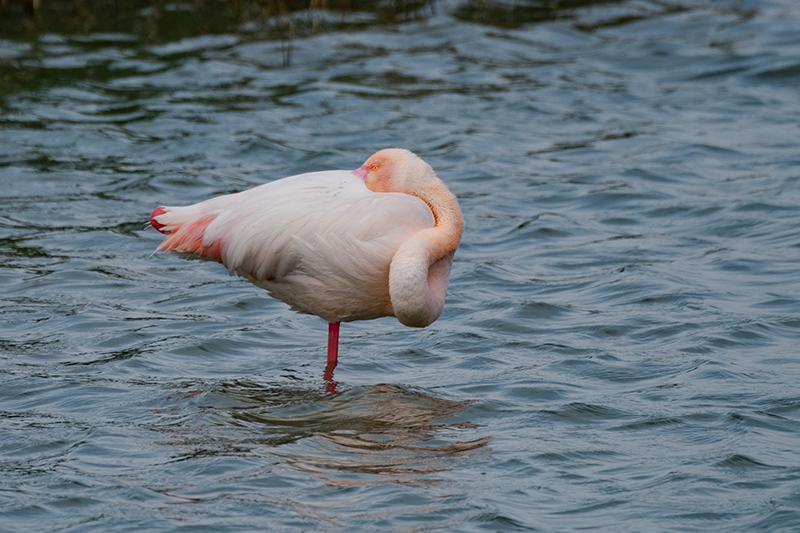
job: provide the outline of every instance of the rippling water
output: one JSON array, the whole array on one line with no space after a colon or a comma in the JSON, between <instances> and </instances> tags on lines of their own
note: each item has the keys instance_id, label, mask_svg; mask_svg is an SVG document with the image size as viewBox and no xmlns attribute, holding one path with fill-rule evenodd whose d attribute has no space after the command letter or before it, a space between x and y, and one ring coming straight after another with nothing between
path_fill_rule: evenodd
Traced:
<instances>
[{"instance_id":1,"label":"rippling water","mask_svg":"<svg viewBox=\"0 0 800 533\"><path fill-rule=\"evenodd\" d=\"M611 4L560 11L554 20L501 25L475 4L437 4L404 23L366 23L275 40L249 30L155 42L134 33L45 34L0 39L0 365L0 527L5 531L577 531L796 531L800 524L800 39L800 10L792 0ZM423 331L405 328L392 319L343 325L337 392L329 395L322 377L326 328L319 318L297 315L217 265L152 254L161 236L143 227L152 208L162 203L190 203L304 171L357 167L372 151L389 146L409 147L429 162L459 198L467 225L442 319Z\"/></svg>"}]
</instances>

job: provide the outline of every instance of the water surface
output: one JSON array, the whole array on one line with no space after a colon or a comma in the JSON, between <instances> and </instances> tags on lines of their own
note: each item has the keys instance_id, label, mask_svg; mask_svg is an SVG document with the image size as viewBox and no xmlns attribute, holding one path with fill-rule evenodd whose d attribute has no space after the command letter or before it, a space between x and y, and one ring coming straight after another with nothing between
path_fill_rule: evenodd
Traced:
<instances>
[{"instance_id":1,"label":"water surface","mask_svg":"<svg viewBox=\"0 0 800 533\"><path fill-rule=\"evenodd\" d=\"M713 531L794 531L800 523L800 156L800 11L791 0L583 4L544 14L500 4L439 3L393 18L366 12L316 12L318 26L302 11L281 18L210 29L86 31L22 30L0 37L0 428L0 517L4 531ZM425 330L406 329L393 319L343 325L336 394L328 393L323 379L326 327L319 318L298 315L217 265L152 254L161 236L144 225L156 205L190 203L305 171L357 167L373 152L388 145L411 148L431 164L458 197L467 222L442 318ZM169 13L196 13L189 4Z\"/></svg>"}]
</instances>

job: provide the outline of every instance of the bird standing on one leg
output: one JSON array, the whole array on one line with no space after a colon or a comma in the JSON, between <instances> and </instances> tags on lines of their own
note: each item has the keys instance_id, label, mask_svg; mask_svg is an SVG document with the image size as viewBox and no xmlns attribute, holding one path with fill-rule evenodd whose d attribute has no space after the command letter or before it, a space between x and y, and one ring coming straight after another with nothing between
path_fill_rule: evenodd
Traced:
<instances>
[{"instance_id":1,"label":"bird standing on one leg","mask_svg":"<svg viewBox=\"0 0 800 533\"><path fill-rule=\"evenodd\" d=\"M408 150L386 149L373 154L358 170L315 172L288 177L247 190L184 207L156 207L150 218L151 226L167 235L157 251L174 251L217 261L225 265L230 273L244 277L296 311L316 315L329 322L327 375L331 375L338 359L339 322L394 316L406 326L424 327L435 321L442 313L453 257L463 231L463 219L456 199L427 163Z\"/></svg>"}]
</instances>

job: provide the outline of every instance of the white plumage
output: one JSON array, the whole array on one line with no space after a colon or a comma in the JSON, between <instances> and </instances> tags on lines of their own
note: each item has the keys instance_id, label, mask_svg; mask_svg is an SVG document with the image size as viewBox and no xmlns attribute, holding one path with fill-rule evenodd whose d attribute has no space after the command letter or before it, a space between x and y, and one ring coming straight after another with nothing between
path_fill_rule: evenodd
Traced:
<instances>
[{"instance_id":1,"label":"white plumage","mask_svg":"<svg viewBox=\"0 0 800 533\"><path fill-rule=\"evenodd\" d=\"M456 200L426 163L408 151L393 149L376 153L357 171L326 171L298 175L268 183L243 192L214 198L188 207L158 207L151 216L151 225L168 236L158 249L177 251L219 261L233 274L242 276L300 312L318 315L335 326L338 343L338 323L396 315L406 325L426 326L441 314L453 255L464 226ZM332 360L329 337L329 360L336 361L335 346Z\"/></svg>"}]
</instances>

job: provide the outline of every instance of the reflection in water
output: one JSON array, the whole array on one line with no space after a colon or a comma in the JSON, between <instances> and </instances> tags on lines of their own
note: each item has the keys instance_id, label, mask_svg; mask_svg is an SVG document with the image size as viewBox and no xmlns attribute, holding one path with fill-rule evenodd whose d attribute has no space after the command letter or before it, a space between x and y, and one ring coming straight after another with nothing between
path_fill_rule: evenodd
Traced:
<instances>
[{"instance_id":1,"label":"reflection in water","mask_svg":"<svg viewBox=\"0 0 800 533\"><path fill-rule=\"evenodd\" d=\"M121 34L137 34L142 38L153 42L173 41L203 35L251 32L263 38L290 39L327 29L346 30L372 23L395 23L424 17L431 12L433 0L396 0L390 3L373 0L360 0L354 3L349 0L243 0L183 3L178 10L175 4L134 0L118 0L112 4L95 0L82 0L78 8L74 0L24 0L20 2L0 2L0 34L23 38L51 32L65 34L106 34L99 36L105 41L114 40ZM345 17L341 15L354 12L370 13L370 17ZM291 13L304 13L292 18Z\"/></svg>"},{"instance_id":2,"label":"reflection in water","mask_svg":"<svg viewBox=\"0 0 800 533\"><path fill-rule=\"evenodd\" d=\"M333 432L315 437L320 451L276 452L279 456L284 457L291 466L299 470L317 474L329 484L342 486L378 484L387 482L404 483L419 483L436 481L426 475L449 469L448 460L450 456L478 449L489 443L490 437L464 442L454 442L437 446L417 445L409 437L387 433L379 434L349 435L345 432Z\"/></svg>"},{"instance_id":3,"label":"reflection in water","mask_svg":"<svg viewBox=\"0 0 800 533\"><path fill-rule=\"evenodd\" d=\"M141 0L118 0L112 4L96 0L82 0L78 9L74 0L25 0L21 2L0 2L0 35L26 39L49 33L91 36L84 41L95 41L101 45L120 40L132 42L131 36L150 42L169 42L204 35L251 34L258 37L283 41L287 47L284 58L288 66L289 41L328 31L351 31L378 24L428 19L442 2L435 0L395 0L391 2L376 0L253 0L182 3L180 9L175 9L176 4L153 2L146 8ZM622 4L622 0L574 0L517 2L506 0L458 0L446 4L456 19L505 28L517 28L533 23L574 18L581 8ZM656 2L645 10L613 10L612 19L603 21L602 26L620 24L653 15L660 11L668 12L679 8L668 4L663 6ZM592 24L576 19L577 26L591 30Z\"/></svg>"},{"instance_id":4,"label":"reflection in water","mask_svg":"<svg viewBox=\"0 0 800 533\"><path fill-rule=\"evenodd\" d=\"M264 452L280 458L295 470L310 473L334 486L368 485L388 482L401 483L431 482L429 474L449 469L449 459L485 447L492 438L485 437L469 441L460 441L449 438L461 429L476 427L467 423L447 423L440 420L461 412L472 404L467 401L456 401L438 398L420 390L385 384L355 387L335 395L315 390L302 390L278 386L267 386L250 382L222 383L217 389L204 395L204 409L216 428L202 427L202 442L190 443L194 456L201 447L204 454L209 453L208 437L216 434L219 454L231 454L231 443L240 452L242 442L247 442ZM245 437L231 429L248 432Z\"/></svg>"},{"instance_id":5,"label":"reflection in water","mask_svg":"<svg viewBox=\"0 0 800 533\"><path fill-rule=\"evenodd\" d=\"M323 379L325 383L326 392L331 393L337 393L338 382L334 381L333 377L334 371L337 365L337 361L328 361L325 369L323 375Z\"/></svg>"}]
</instances>

